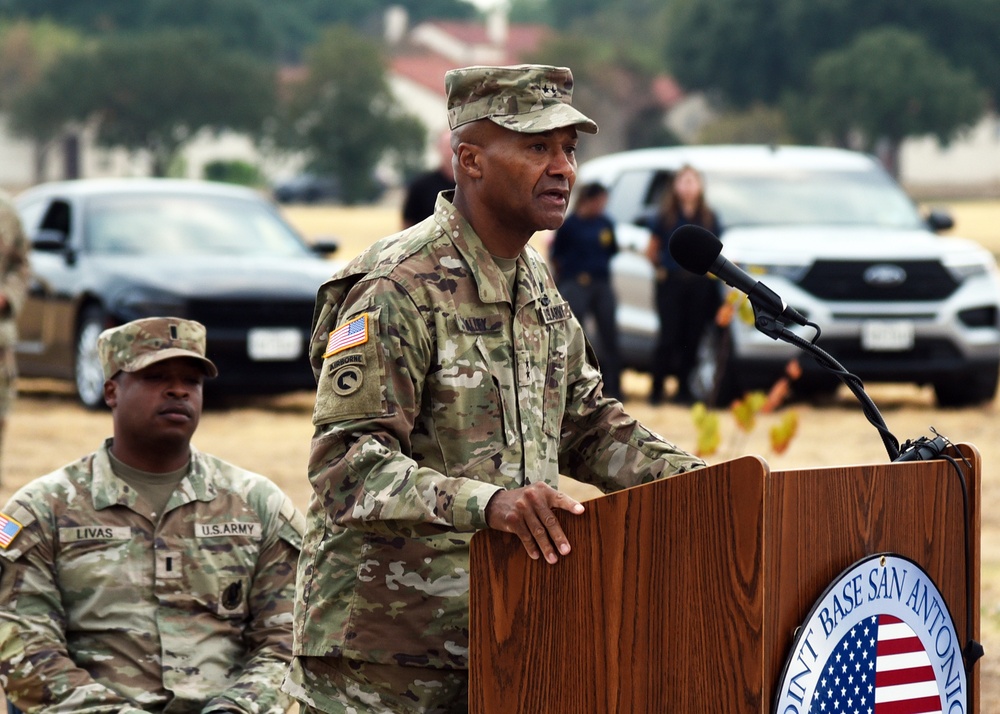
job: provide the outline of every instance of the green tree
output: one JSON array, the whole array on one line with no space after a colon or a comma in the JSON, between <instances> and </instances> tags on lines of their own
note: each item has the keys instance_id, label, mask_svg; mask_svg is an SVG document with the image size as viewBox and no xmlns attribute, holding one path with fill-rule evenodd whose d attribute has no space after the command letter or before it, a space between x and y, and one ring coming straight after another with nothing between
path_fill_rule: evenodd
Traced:
<instances>
[{"instance_id":1,"label":"green tree","mask_svg":"<svg viewBox=\"0 0 1000 714\"><path fill-rule=\"evenodd\" d=\"M17 21L0 27L0 112L9 112L21 96L37 85L47 70L63 54L77 50L83 45L83 40L78 33L46 21L33 22ZM47 152L51 148L50 135L40 139L33 139L34 169L34 182L41 181Z\"/></svg>"},{"instance_id":2,"label":"green tree","mask_svg":"<svg viewBox=\"0 0 1000 714\"><path fill-rule=\"evenodd\" d=\"M76 32L47 21L32 22L18 21L0 27L0 110L6 110L17 97L37 83L46 71L61 55L79 48L82 44L82 39Z\"/></svg>"},{"instance_id":3,"label":"green tree","mask_svg":"<svg viewBox=\"0 0 1000 714\"><path fill-rule=\"evenodd\" d=\"M203 168L203 177L207 180L225 183L230 183L252 187L263 187L268 183L257 166L241 160L216 160L207 163Z\"/></svg>"},{"instance_id":4,"label":"green tree","mask_svg":"<svg viewBox=\"0 0 1000 714\"><path fill-rule=\"evenodd\" d=\"M787 40L780 7L795 0L674 0L667 14L665 36L667 65L680 84L689 90L699 90L719 95L725 102L743 108L755 102L773 103L790 82L794 83L800 67L792 58L792 48Z\"/></svg>"},{"instance_id":5,"label":"green tree","mask_svg":"<svg viewBox=\"0 0 1000 714\"><path fill-rule=\"evenodd\" d=\"M510 18L511 22L522 23L537 23L548 24L552 26L556 26L550 6L547 0L510 0L509 4L510 10Z\"/></svg>"},{"instance_id":6,"label":"green tree","mask_svg":"<svg viewBox=\"0 0 1000 714\"><path fill-rule=\"evenodd\" d=\"M226 47L245 51L261 58L272 60L276 57L280 41L277 27L270 22L271 18L259 0L142 0L146 6L144 16L138 30L150 32L168 29L208 31Z\"/></svg>"},{"instance_id":7,"label":"green tree","mask_svg":"<svg viewBox=\"0 0 1000 714\"><path fill-rule=\"evenodd\" d=\"M870 0L673 0L665 17L662 36L665 42L665 58L672 73L686 89L714 92L729 104L744 108L758 102L774 105L785 92L798 92L810 81L812 65L820 55L846 47L861 33L877 26L895 25L923 36L931 47L949 60L957 69L970 69L997 100L1000 94L1000 0L881 0L875 3Z\"/></svg>"},{"instance_id":8,"label":"green tree","mask_svg":"<svg viewBox=\"0 0 1000 714\"><path fill-rule=\"evenodd\" d=\"M229 48L245 50L268 60L298 61L304 46L316 41L320 28L335 23L349 23L372 34L380 33L380 20L388 7L398 5L407 9L411 23L433 18L468 19L476 16L477 8L463 0L101 0L0 0L0 18L49 19L93 35L104 35L110 32L150 32L168 29L202 29L221 37Z\"/></svg>"},{"instance_id":9,"label":"green tree","mask_svg":"<svg viewBox=\"0 0 1000 714\"><path fill-rule=\"evenodd\" d=\"M933 51L920 35L893 27L883 27L863 33L845 49L829 53L819 58L813 68L811 82L800 105L805 107L805 120L799 123L812 130L813 138L824 133L845 144L847 133L859 134L870 151L880 139L888 143L886 162L890 170L897 171L899 144L908 136L934 133L942 143L947 143L958 131L971 125L981 116L984 109L983 94L971 71L956 69L940 53Z\"/></svg>"},{"instance_id":10,"label":"green tree","mask_svg":"<svg viewBox=\"0 0 1000 714\"><path fill-rule=\"evenodd\" d=\"M57 134L67 122L97 121L99 141L102 145L149 151L153 159L153 174L163 175L180 148L200 129L213 128L258 133L274 107L274 72L246 55L226 50L216 38L201 32L167 31L142 35L114 35L90 49L64 55L53 64L36 86L19 96L11 110L14 128L25 135L44 140Z\"/></svg>"},{"instance_id":11,"label":"green tree","mask_svg":"<svg viewBox=\"0 0 1000 714\"><path fill-rule=\"evenodd\" d=\"M319 42L306 50L307 76L293 89L287 112L285 131L278 139L291 147L304 149L310 157L310 169L318 173L337 176L341 181L346 202L353 203L371 200L380 190L373 172L383 157L393 159L402 171L418 160L424 147L425 130L418 120L401 112L391 93L386 76L386 60L379 45L343 24L324 30Z\"/></svg>"},{"instance_id":12,"label":"green tree","mask_svg":"<svg viewBox=\"0 0 1000 714\"><path fill-rule=\"evenodd\" d=\"M140 26L145 10L145 3L141 0L100 0L100 2L81 2L77 0L0 0L0 17L38 20L45 19L86 32L111 31L118 29L135 29Z\"/></svg>"}]
</instances>

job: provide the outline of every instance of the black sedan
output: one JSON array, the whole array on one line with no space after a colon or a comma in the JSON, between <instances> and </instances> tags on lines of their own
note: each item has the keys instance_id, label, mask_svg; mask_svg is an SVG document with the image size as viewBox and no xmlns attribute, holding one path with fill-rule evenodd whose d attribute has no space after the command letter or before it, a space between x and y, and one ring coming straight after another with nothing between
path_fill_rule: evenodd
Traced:
<instances>
[{"instance_id":1,"label":"black sedan","mask_svg":"<svg viewBox=\"0 0 1000 714\"><path fill-rule=\"evenodd\" d=\"M325 256L337 248L331 241L308 245L281 217L272 204L250 189L208 182L161 179L94 180L45 183L25 191L14 199L31 242L32 282L29 297L19 320L18 366L22 376L73 379L82 402L91 408L103 405L103 378L96 354L96 336L107 327L147 316L178 316L200 321L207 327L207 355L219 366L220 376L206 384L209 391L247 394L277 393L315 387L306 352L316 290L337 266Z\"/></svg>"}]
</instances>

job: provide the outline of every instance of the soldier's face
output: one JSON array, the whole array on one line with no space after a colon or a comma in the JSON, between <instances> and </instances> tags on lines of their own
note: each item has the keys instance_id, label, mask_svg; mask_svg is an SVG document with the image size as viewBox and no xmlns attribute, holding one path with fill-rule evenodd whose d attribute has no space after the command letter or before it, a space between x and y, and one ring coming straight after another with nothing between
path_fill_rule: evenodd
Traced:
<instances>
[{"instance_id":1,"label":"soldier's face","mask_svg":"<svg viewBox=\"0 0 1000 714\"><path fill-rule=\"evenodd\" d=\"M520 133L493 125L497 128L483 152L484 199L490 203L495 215L502 216L505 222L530 234L540 230L553 230L561 226L565 216L571 191L576 179L576 162L577 132L575 127L566 127L536 134Z\"/></svg>"},{"instance_id":2,"label":"soldier's face","mask_svg":"<svg viewBox=\"0 0 1000 714\"><path fill-rule=\"evenodd\" d=\"M106 386L106 401L114 410L116 437L131 440L135 443L160 443L164 441L187 445L199 424L202 409L204 373L198 361L182 357L161 361L133 373L122 372Z\"/></svg>"}]
</instances>

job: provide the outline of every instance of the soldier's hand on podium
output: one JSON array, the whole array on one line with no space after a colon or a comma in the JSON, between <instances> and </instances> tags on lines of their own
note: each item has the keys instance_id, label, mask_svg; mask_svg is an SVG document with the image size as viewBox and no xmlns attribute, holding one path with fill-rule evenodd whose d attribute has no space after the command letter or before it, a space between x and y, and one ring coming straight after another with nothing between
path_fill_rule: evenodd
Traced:
<instances>
[{"instance_id":1,"label":"soldier's hand on podium","mask_svg":"<svg viewBox=\"0 0 1000 714\"><path fill-rule=\"evenodd\" d=\"M572 548L561 527L553 509L564 510L577 515L582 514L585 510L583 505L566 494L558 491L543 483L536 483L525 487L497 492L489 501L485 513L487 524L492 529L513 533L518 536L531 559L542 557L550 564L556 563L560 555L566 556Z\"/></svg>"}]
</instances>

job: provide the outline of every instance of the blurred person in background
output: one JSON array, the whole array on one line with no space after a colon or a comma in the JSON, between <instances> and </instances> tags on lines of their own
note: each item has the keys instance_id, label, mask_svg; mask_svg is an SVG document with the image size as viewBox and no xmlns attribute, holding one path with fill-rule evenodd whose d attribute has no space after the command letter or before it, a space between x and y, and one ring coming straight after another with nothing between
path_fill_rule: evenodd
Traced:
<instances>
[{"instance_id":1,"label":"blurred person in background","mask_svg":"<svg viewBox=\"0 0 1000 714\"><path fill-rule=\"evenodd\" d=\"M21 488L0 512L0 672L10 704L26 712L114 712L132 714L236 712L283 714L291 701L278 689L291 655L295 566L305 519L270 480L198 451L189 443L200 421L204 378L217 375L216 367L205 355L205 329L200 323L176 318L146 318L101 333L97 346L105 375L104 394L112 415L113 437L93 453Z\"/></svg>"},{"instance_id":2,"label":"blurred person in background","mask_svg":"<svg viewBox=\"0 0 1000 714\"><path fill-rule=\"evenodd\" d=\"M659 334L653 360L650 404L662 404L664 397L664 380L670 373L676 376L677 390L672 399L678 403L688 404L693 400L688 383L696 361L698 345L707 325L711 324L721 304L720 284L714 278L689 272L675 262L668 250L669 237L682 225L698 225L718 235L722 230L714 212L706 201L703 178L694 167L685 164L675 173L670 189L664 193L658 210L650 224L651 236L645 253L655 268L655 296L659 322Z\"/></svg>"},{"instance_id":3,"label":"blurred person in background","mask_svg":"<svg viewBox=\"0 0 1000 714\"><path fill-rule=\"evenodd\" d=\"M2 483L2 447L7 417L17 396L17 374L15 349L17 341L16 319L25 298L30 273L28 259L28 243L16 210L7 194L0 190L0 483ZM9 527L0 520L0 542L4 539L4 529ZM16 712L13 706L8 704L8 711ZM5 701L0 688L0 703Z\"/></svg>"},{"instance_id":4,"label":"blurred person in background","mask_svg":"<svg viewBox=\"0 0 1000 714\"><path fill-rule=\"evenodd\" d=\"M455 177L452 163L453 155L451 144L451 130L440 133L438 140L437 149L439 157L439 164L437 168L420 174L408 185L402 209L402 228L408 228L418 223L433 213L438 194L442 191L447 191L455 189Z\"/></svg>"},{"instance_id":5,"label":"blurred person in background","mask_svg":"<svg viewBox=\"0 0 1000 714\"><path fill-rule=\"evenodd\" d=\"M602 393L602 379L580 327L539 254L527 243L538 230L555 230L562 224L576 177L577 132L596 133L597 125L571 105L573 79L569 68L523 65L514 67L470 67L445 74L449 124L453 131L457 189L439 194L433 215L405 232L382 239L332 277L319 291L310 353L317 384L308 475L313 488L297 583L294 660L283 687L300 701L302 713L374 714L468 711L469 543L474 531L488 528L516 534L529 557L552 565L571 552L558 516L583 513L584 506L558 489L560 471L610 492L703 466L704 462L648 430Z\"/></svg>"},{"instance_id":6,"label":"blurred person in background","mask_svg":"<svg viewBox=\"0 0 1000 714\"><path fill-rule=\"evenodd\" d=\"M17 340L16 318L25 300L29 278L28 243L16 210L6 194L0 192L0 464L2 464L2 447L6 421L16 396L16 366L15 351ZM2 481L2 466L0 466L0 481Z\"/></svg>"},{"instance_id":7,"label":"blurred person in background","mask_svg":"<svg viewBox=\"0 0 1000 714\"><path fill-rule=\"evenodd\" d=\"M594 319L597 340L592 339L599 347L598 353L605 385L605 396L621 399L620 378L620 360L616 319L617 303L610 276L610 260L618 251L613 221L604 213L608 200L608 190L600 183L590 183L579 188L574 210L557 230L550 248L550 260L560 293L564 296L575 316L587 328L589 317Z\"/></svg>"}]
</instances>

